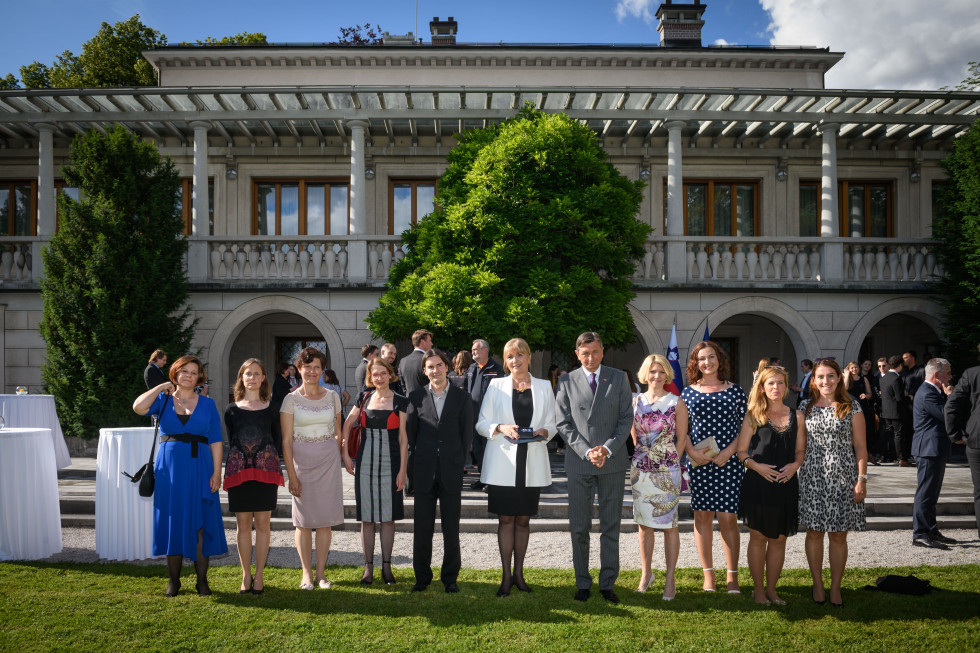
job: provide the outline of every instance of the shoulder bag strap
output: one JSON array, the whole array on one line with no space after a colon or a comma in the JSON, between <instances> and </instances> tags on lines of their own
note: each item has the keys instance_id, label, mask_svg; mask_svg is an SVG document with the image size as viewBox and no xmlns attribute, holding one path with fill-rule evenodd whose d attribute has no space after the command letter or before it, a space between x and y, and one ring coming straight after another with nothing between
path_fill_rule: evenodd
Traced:
<instances>
[{"instance_id":1,"label":"shoulder bag strap","mask_svg":"<svg viewBox=\"0 0 980 653\"><path fill-rule=\"evenodd\" d=\"M159 428L159 424L164 412L171 397L170 394L167 394L163 406L160 411L159 415L153 415L154 429L153 441L148 462L152 465L155 455L155 449L158 437Z\"/></svg>"}]
</instances>

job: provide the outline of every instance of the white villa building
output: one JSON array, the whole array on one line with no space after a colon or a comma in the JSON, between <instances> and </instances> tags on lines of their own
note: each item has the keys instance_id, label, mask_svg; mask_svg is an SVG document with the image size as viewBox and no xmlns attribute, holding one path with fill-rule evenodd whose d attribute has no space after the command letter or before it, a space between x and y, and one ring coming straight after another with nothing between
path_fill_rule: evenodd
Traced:
<instances>
[{"instance_id":1,"label":"white villa building","mask_svg":"<svg viewBox=\"0 0 980 653\"><path fill-rule=\"evenodd\" d=\"M834 356L841 362L916 350L937 352L942 314L929 283L941 275L930 240L936 190L945 179L939 163L978 116L980 93L825 89L824 74L846 54L818 48L702 46L704 4L664 3L659 10L661 43L633 45L458 44L456 20L433 20L431 41L386 34L383 46L305 44L228 47L169 46L143 53L159 73L159 87L0 91L0 358L4 393L21 384L38 393L45 345L39 333L41 252L56 229L55 194L64 191L59 172L75 134L119 124L154 142L182 173L192 315L199 320L194 343L207 362L213 395L222 406L241 361L255 355L274 365L308 342L323 347L342 382L352 383L361 345L372 340L364 318L377 304L393 261L402 255L399 233L431 209L437 182L458 131L509 118L525 102L581 120L596 131L613 164L630 177L649 181L638 218L654 228L635 276L634 316L638 340L625 351L607 351L607 363L635 371L645 353L664 352L675 323L683 359L706 330L732 354L740 383L747 384L760 356L777 356L793 371L803 357ZM549 362L547 354L534 357L540 374ZM555 360L570 360L572 342ZM134 393L141 384L140 370L133 370Z\"/></svg>"}]
</instances>

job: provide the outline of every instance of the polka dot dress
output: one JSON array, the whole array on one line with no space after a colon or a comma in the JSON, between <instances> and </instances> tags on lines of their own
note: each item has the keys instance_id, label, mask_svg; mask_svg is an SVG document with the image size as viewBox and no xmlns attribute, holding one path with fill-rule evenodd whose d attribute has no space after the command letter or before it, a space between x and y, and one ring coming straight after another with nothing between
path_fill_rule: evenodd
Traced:
<instances>
[{"instance_id":1,"label":"polka dot dress","mask_svg":"<svg viewBox=\"0 0 980 653\"><path fill-rule=\"evenodd\" d=\"M743 390L736 384L732 384L726 390L712 393L702 393L689 386L684 389L681 395L689 413L689 436L693 445L712 435L722 450L737 438L747 407L747 398ZM694 467L690 470L691 482L691 509L697 511L736 513L744 468L734 454L722 468L712 463Z\"/></svg>"}]
</instances>

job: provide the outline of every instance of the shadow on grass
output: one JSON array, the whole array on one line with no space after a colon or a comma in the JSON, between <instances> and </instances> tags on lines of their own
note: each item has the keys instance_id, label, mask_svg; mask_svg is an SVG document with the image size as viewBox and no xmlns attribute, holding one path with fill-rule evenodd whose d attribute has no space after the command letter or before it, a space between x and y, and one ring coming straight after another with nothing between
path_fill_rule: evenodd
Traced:
<instances>
[{"instance_id":1,"label":"shadow on grass","mask_svg":"<svg viewBox=\"0 0 980 653\"><path fill-rule=\"evenodd\" d=\"M786 570L778 589L787 606L761 606L753 603L751 582L743 583L741 596L700 591L701 573L695 569L677 571L678 591L675 601L662 602L663 572L657 572L657 584L644 594L633 593L640 572L623 572L615 589L622 602L619 606L608 603L595 590L587 603L573 601L574 579L571 570L527 570L526 577L534 592L529 595L515 591L508 597L498 598L495 571L462 570L459 580L460 594L446 594L434 568L435 581L423 592L412 594L413 574L410 568L396 568L397 585L385 586L377 573L373 584L365 587L359 583L361 568L330 566L326 575L335 582L332 590L299 591L299 575L295 568L267 567L264 595L238 595L239 569L229 566L214 568L208 573L213 596L205 600L195 597L193 567L184 566L182 595L171 601L162 597L167 575L161 565L137 565L122 563L64 563L27 562L10 564L25 570L39 588L77 584L81 592L104 593L119 586L122 595L142 595L143 602L158 596L162 605L192 605L195 601L254 610L287 611L317 617L329 617L353 624L404 618L421 619L436 627L481 626L505 621L530 624L587 624L598 618L622 617L627 629L631 620L669 619L681 613L684 620L738 615L766 621L796 622L830 618L855 624L902 623L920 625L930 621L975 622L980 616L980 568L975 566L848 570L845 576L844 609L812 603L809 574L804 570ZM865 590L863 586L888 573L929 578L938 591L920 598ZM119 583L84 579L88 575L116 577Z\"/></svg>"}]
</instances>

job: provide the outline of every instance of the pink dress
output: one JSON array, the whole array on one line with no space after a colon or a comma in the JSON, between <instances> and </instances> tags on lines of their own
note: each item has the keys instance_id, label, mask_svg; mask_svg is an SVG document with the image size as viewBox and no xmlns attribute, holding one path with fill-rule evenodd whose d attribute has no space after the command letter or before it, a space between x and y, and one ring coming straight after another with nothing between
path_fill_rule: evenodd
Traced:
<instances>
[{"instance_id":1,"label":"pink dress","mask_svg":"<svg viewBox=\"0 0 980 653\"><path fill-rule=\"evenodd\" d=\"M342 474L343 466L336 438L336 421L341 409L340 399L336 392L327 389L325 396L318 400L310 400L294 392L284 398L280 412L293 414L293 460L295 472L302 486L301 497L292 496L292 519L295 527L312 529L337 526L344 523Z\"/></svg>"}]
</instances>

